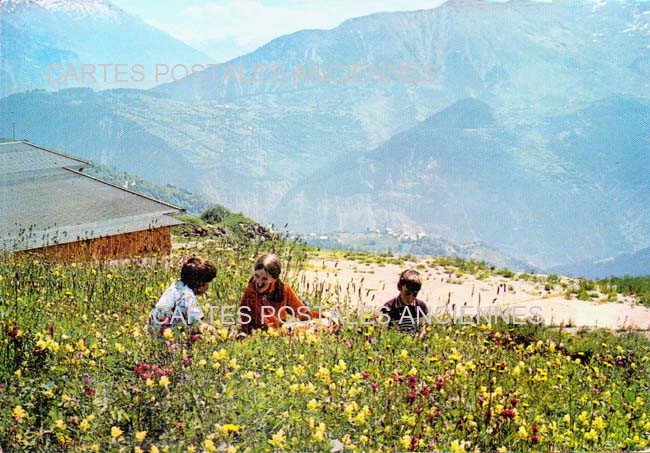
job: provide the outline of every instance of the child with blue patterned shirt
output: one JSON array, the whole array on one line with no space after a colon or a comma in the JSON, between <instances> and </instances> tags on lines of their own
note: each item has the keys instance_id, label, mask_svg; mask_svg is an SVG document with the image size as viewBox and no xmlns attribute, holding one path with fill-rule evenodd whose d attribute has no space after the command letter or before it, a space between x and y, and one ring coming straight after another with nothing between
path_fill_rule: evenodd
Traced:
<instances>
[{"instance_id":1,"label":"child with blue patterned shirt","mask_svg":"<svg viewBox=\"0 0 650 453\"><path fill-rule=\"evenodd\" d=\"M191 257L185 261L182 267L180 280L172 284L162 295L151 312L149 318L149 325L161 333L168 327L175 328L183 325L191 326L197 321L201 330L208 325L202 322L204 314L198 303L197 297L206 293L210 283L216 276L216 270L213 264L199 257Z\"/></svg>"}]
</instances>

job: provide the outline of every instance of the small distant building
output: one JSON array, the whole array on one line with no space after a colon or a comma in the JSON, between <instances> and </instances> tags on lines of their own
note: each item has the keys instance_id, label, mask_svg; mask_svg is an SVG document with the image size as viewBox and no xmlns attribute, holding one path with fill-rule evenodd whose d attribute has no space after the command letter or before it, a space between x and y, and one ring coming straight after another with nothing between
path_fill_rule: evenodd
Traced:
<instances>
[{"instance_id":1,"label":"small distant building","mask_svg":"<svg viewBox=\"0 0 650 453\"><path fill-rule=\"evenodd\" d=\"M28 252L56 259L114 259L155 254L168 254L171 250L171 227L182 223L170 215L185 211L180 208L84 174L82 169L92 166L89 162L23 141L0 144L0 252Z\"/></svg>"}]
</instances>

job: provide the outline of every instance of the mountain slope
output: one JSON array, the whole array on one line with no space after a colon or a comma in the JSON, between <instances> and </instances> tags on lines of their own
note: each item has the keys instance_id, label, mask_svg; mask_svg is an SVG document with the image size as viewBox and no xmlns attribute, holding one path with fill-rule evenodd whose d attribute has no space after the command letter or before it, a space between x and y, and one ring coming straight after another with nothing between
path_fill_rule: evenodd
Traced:
<instances>
[{"instance_id":1,"label":"mountain slope","mask_svg":"<svg viewBox=\"0 0 650 453\"><path fill-rule=\"evenodd\" d=\"M171 78L156 80L155 64L183 65L205 64L211 61L207 56L137 18L129 15L106 0L3 0L0 4L0 42L2 58L2 91L4 95L36 88L55 89L77 86L84 86L96 88L124 87L127 82L130 87L147 88ZM84 76L82 65L86 65Z\"/></svg>"},{"instance_id":2,"label":"mountain slope","mask_svg":"<svg viewBox=\"0 0 650 453\"><path fill-rule=\"evenodd\" d=\"M648 172L650 165L639 156L647 157L646 130L635 125L635 119L650 117L650 102L624 98L612 98L570 115L547 119L547 126L557 131L547 145L537 146L534 160L519 151L532 145L527 133L515 134L494 118L494 112L483 102L473 99L462 100L393 138L368 154L341 162L313 176L287 193L276 211L275 219L287 218L291 224L301 223L307 231L357 231L389 227L399 231L427 231L460 243L479 240L514 256L524 257L539 265L573 261L583 258L634 249L638 244L647 245L650 232L650 212L646 209L650 191L647 179L634 180L629 175ZM591 143L606 142L609 153L597 159L579 154L578 150L591 149L586 145L574 147L558 142L557 137L577 122L593 125L593 129L582 128L581 139ZM600 127L606 119L602 114L617 111L629 120L629 130L623 131L624 140L606 140L612 129ZM628 178L618 173L605 178L615 160Z\"/></svg>"}]
</instances>

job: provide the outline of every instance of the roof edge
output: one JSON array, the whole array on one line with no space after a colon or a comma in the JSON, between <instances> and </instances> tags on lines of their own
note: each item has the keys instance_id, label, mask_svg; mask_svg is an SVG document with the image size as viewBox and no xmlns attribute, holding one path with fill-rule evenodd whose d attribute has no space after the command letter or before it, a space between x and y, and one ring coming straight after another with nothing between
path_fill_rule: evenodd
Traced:
<instances>
[{"instance_id":1,"label":"roof edge","mask_svg":"<svg viewBox=\"0 0 650 453\"><path fill-rule=\"evenodd\" d=\"M22 143L42 150L48 152L70 159L80 162L89 166L93 166L92 162L72 156L64 153L47 148L40 146L25 140L20 140L22 141L10 142L8 143Z\"/></svg>"},{"instance_id":2,"label":"roof edge","mask_svg":"<svg viewBox=\"0 0 650 453\"><path fill-rule=\"evenodd\" d=\"M73 173L90 179L95 181L118 189L129 193L169 207L180 212L186 212L186 208L179 207L166 202L162 201L150 196L137 192L131 190L117 185L101 179L67 167L63 167L64 169Z\"/></svg>"}]
</instances>

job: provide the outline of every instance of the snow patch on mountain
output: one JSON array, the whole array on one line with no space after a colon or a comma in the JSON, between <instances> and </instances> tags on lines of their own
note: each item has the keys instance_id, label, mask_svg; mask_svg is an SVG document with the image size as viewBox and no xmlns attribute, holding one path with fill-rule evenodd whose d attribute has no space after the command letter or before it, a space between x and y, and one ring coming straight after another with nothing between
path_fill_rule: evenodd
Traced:
<instances>
[{"instance_id":1,"label":"snow patch on mountain","mask_svg":"<svg viewBox=\"0 0 650 453\"><path fill-rule=\"evenodd\" d=\"M107 20L118 20L124 12L119 8L110 3L108 0L2 0L0 3L0 10L4 14L12 14L26 12L33 8L42 9L48 12L58 14L63 14L77 18L93 18Z\"/></svg>"}]
</instances>

